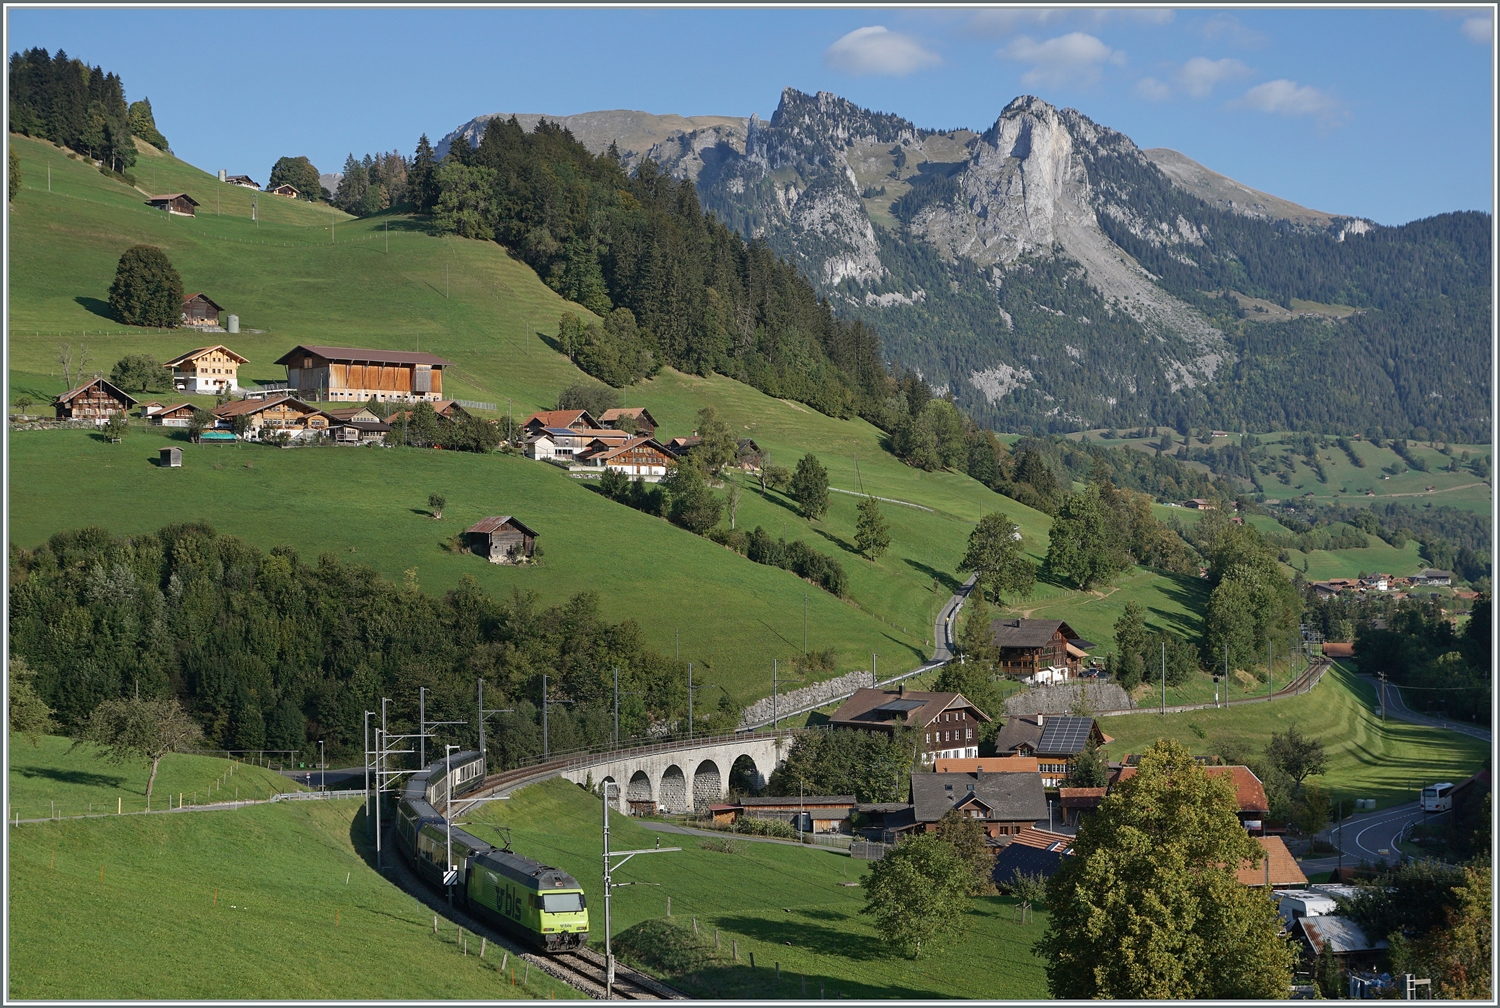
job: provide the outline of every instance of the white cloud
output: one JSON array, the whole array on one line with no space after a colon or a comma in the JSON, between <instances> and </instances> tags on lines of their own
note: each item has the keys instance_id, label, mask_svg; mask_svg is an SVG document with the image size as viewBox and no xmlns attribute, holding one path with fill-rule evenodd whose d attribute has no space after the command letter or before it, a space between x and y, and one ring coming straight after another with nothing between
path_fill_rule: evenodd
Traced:
<instances>
[{"instance_id":1,"label":"white cloud","mask_svg":"<svg viewBox=\"0 0 1500 1008\"><path fill-rule=\"evenodd\" d=\"M1219 13L1208 18L1200 25L1199 29L1205 38L1210 41L1233 44L1245 47L1257 47L1268 41L1265 35L1246 27L1236 18L1229 14Z\"/></svg>"},{"instance_id":2,"label":"white cloud","mask_svg":"<svg viewBox=\"0 0 1500 1008\"><path fill-rule=\"evenodd\" d=\"M1200 98L1208 96L1216 85L1227 80L1242 77L1250 72L1248 67L1239 60L1230 58L1211 60L1204 57L1194 57L1186 62L1175 76L1176 81L1190 96Z\"/></svg>"},{"instance_id":3,"label":"white cloud","mask_svg":"<svg viewBox=\"0 0 1500 1008\"><path fill-rule=\"evenodd\" d=\"M825 62L832 68L856 75L875 74L903 76L924 68L940 64L942 59L911 37L890 31L881 25L857 28L837 40L824 53Z\"/></svg>"},{"instance_id":4,"label":"white cloud","mask_svg":"<svg viewBox=\"0 0 1500 1008\"><path fill-rule=\"evenodd\" d=\"M1029 9L1009 9L987 10L976 13L966 21L966 29L979 33L996 36L1005 35L1023 26L1038 26L1058 22L1072 12L1059 8L1033 8Z\"/></svg>"},{"instance_id":5,"label":"white cloud","mask_svg":"<svg viewBox=\"0 0 1500 1008\"><path fill-rule=\"evenodd\" d=\"M1285 116L1314 116L1326 122L1339 118L1344 111L1342 103L1316 88L1285 79L1279 79L1251 87L1241 98L1229 103L1231 107L1245 108Z\"/></svg>"},{"instance_id":6,"label":"white cloud","mask_svg":"<svg viewBox=\"0 0 1500 1008\"><path fill-rule=\"evenodd\" d=\"M1124 65L1125 53L1111 48L1094 36L1079 32L1071 33L1039 43L1026 36L1018 37L996 54L1033 66L1021 78L1024 85L1035 86L1089 85L1098 81L1104 64Z\"/></svg>"},{"instance_id":7,"label":"white cloud","mask_svg":"<svg viewBox=\"0 0 1500 1008\"><path fill-rule=\"evenodd\" d=\"M1153 101L1161 101L1172 97L1172 88L1167 84L1150 77L1145 77L1137 82L1134 89L1137 96Z\"/></svg>"},{"instance_id":8,"label":"white cloud","mask_svg":"<svg viewBox=\"0 0 1500 1008\"><path fill-rule=\"evenodd\" d=\"M1492 14L1486 13L1479 16L1469 17L1463 21L1462 30L1467 37L1478 43L1490 43L1493 38L1493 23Z\"/></svg>"}]
</instances>

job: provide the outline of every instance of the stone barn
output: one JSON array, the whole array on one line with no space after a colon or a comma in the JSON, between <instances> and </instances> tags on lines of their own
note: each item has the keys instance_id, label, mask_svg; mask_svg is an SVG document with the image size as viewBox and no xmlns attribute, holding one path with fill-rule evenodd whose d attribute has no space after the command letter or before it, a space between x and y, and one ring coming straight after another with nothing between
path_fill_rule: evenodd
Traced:
<instances>
[{"instance_id":1,"label":"stone barn","mask_svg":"<svg viewBox=\"0 0 1500 1008\"><path fill-rule=\"evenodd\" d=\"M464 545L474 554L486 557L493 563L516 563L534 557L537 533L530 529L513 516L493 516L484 518L464 532Z\"/></svg>"}]
</instances>

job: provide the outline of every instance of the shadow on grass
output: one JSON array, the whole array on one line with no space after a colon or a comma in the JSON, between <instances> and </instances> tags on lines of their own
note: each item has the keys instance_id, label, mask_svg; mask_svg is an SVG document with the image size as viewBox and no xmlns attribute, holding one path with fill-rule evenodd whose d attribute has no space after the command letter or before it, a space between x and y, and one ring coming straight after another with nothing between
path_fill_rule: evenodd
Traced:
<instances>
[{"instance_id":1,"label":"shadow on grass","mask_svg":"<svg viewBox=\"0 0 1500 1008\"><path fill-rule=\"evenodd\" d=\"M871 961L888 957L890 952L875 936L852 933L848 930L809 921L799 920L795 914L781 919L769 919L751 916L735 916L720 918L717 923L723 928L755 940L775 945L789 944L794 948L822 955L836 956L852 960Z\"/></svg>"},{"instance_id":2,"label":"shadow on grass","mask_svg":"<svg viewBox=\"0 0 1500 1008\"><path fill-rule=\"evenodd\" d=\"M784 969L778 984L773 963L759 963L753 968L747 963L717 965L670 977L669 982L680 989L699 998L745 1000L787 1000L791 1001L846 998L861 999L951 999L953 995L935 990L926 990L902 986L872 986L829 975L795 973Z\"/></svg>"},{"instance_id":3,"label":"shadow on grass","mask_svg":"<svg viewBox=\"0 0 1500 1008\"><path fill-rule=\"evenodd\" d=\"M821 528L814 527L813 531L825 540L835 545L843 551L853 555L863 560L867 559L855 546L838 536Z\"/></svg>"},{"instance_id":4,"label":"shadow on grass","mask_svg":"<svg viewBox=\"0 0 1500 1008\"><path fill-rule=\"evenodd\" d=\"M99 299L85 296L74 297L75 302L93 314L112 322L117 322L112 310L108 303Z\"/></svg>"},{"instance_id":5,"label":"shadow on grass","mask_svg":"<svg viewBox=\"0 0 1500 1008\"><path fill-rule=\"evenodd\" d=\"M923 562L909 558L903 561L909 566L937 582L951 594L957 593L963 584L951 574L938 570Z\"/></svg>"},{"instance_id":6,"label":"shadow on grass","mask_svg":"<svg viewBox=\"0 0 1500 1008\"><path fill-rule=\"evenodd\" d=\"M79 770L63 770L46 767L12 765L11 771L29 779L43 779L64 783L88 786L116 788L123 788L127 778Z\"/></svg>"}]
</instances>

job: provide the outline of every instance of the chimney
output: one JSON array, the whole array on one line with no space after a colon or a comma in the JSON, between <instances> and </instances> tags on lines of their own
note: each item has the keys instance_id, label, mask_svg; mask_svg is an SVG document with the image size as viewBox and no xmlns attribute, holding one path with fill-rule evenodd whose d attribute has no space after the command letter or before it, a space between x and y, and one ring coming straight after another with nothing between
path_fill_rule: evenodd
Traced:
<instances>
[{"instance_id":1,"label":"chimney","mask_svg":"<svg viewBox=\"0 0 1500 1008\"><path fill-rule=\"evenodd\" d=\"M898 696L904 697L905 689L905 685L904 681L898 685Z\"/></svg>"},{"instance_id":2,"label":"chimney","mask_svg":"<svg viewBox=\"0 0 1500 1008\"><path fill-rule=\"evenodd\" d=\"M1036 719L1038 726L1043 726L1045 722L1045 716L1042 712L1038 712Z\"/></svg>"}]
</instances>

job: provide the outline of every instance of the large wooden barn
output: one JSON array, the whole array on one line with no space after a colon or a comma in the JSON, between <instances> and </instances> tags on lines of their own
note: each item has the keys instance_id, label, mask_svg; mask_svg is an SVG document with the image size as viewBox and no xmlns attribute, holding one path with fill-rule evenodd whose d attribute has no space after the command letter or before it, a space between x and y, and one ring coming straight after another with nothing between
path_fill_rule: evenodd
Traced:
<instances>
[{"instance_id":1,"label":"large wooden barn","mask_svg":"<svg viewBox=\"0 0 1500 1008\"><path fill-rule=\"evenodd\" d=\"M218 316L224 309L205 294L198 292L184 299L182 306L181 321L184 325L197 326L217 326Z\"/></svg>"},{"instance_id":2,"label":"large wooden barn","mask_svg":"<svg viewBox=\"0 0 1500 1008\"><path fill-rule=\"evenodd\" d=\"M123 414L137 403L135 399L104 378L95 378L90 381L59 396L54 402L57 419L83 419L104 420L116 414Z\"/></svg>"},{"instance_id":3,"label":"large wooden barn","mask_svg":"<svg viewBox=\"0 0 1500 1008\"><path fill-rule=\"evenodd\" d=\"M442 399L442 369L452 362L428 353L325 346L299 345L274 362L287 367L288 385L300 398L333 401L365 402L370 400L404 402L437 401Z\"/></svg>"},{"instance_id":4,"label":"large wooden barn","mask_svg":"<svg viewBox=\"0 0 1500 1008\"><path fill-rule=\"evenodd\" d=\"M535 552L535 542L537 534L512 516L494 516L484 518L464 532L464 545L471 553L487 557L491 563L513 563L532 558Z\"/></svg>"},{"instance_id":5,"label":"large wooden barn","mask_svg":"<svg viewBox=\"0 0 1500 1008\"><path fill-rule=\"evenodd\" d=\"M152 196L147 200L148 204L154 208L164 210L171 214L195 216L195 208L200 204L186 193L177 193Z\"/></svg>"}]
</instances>

